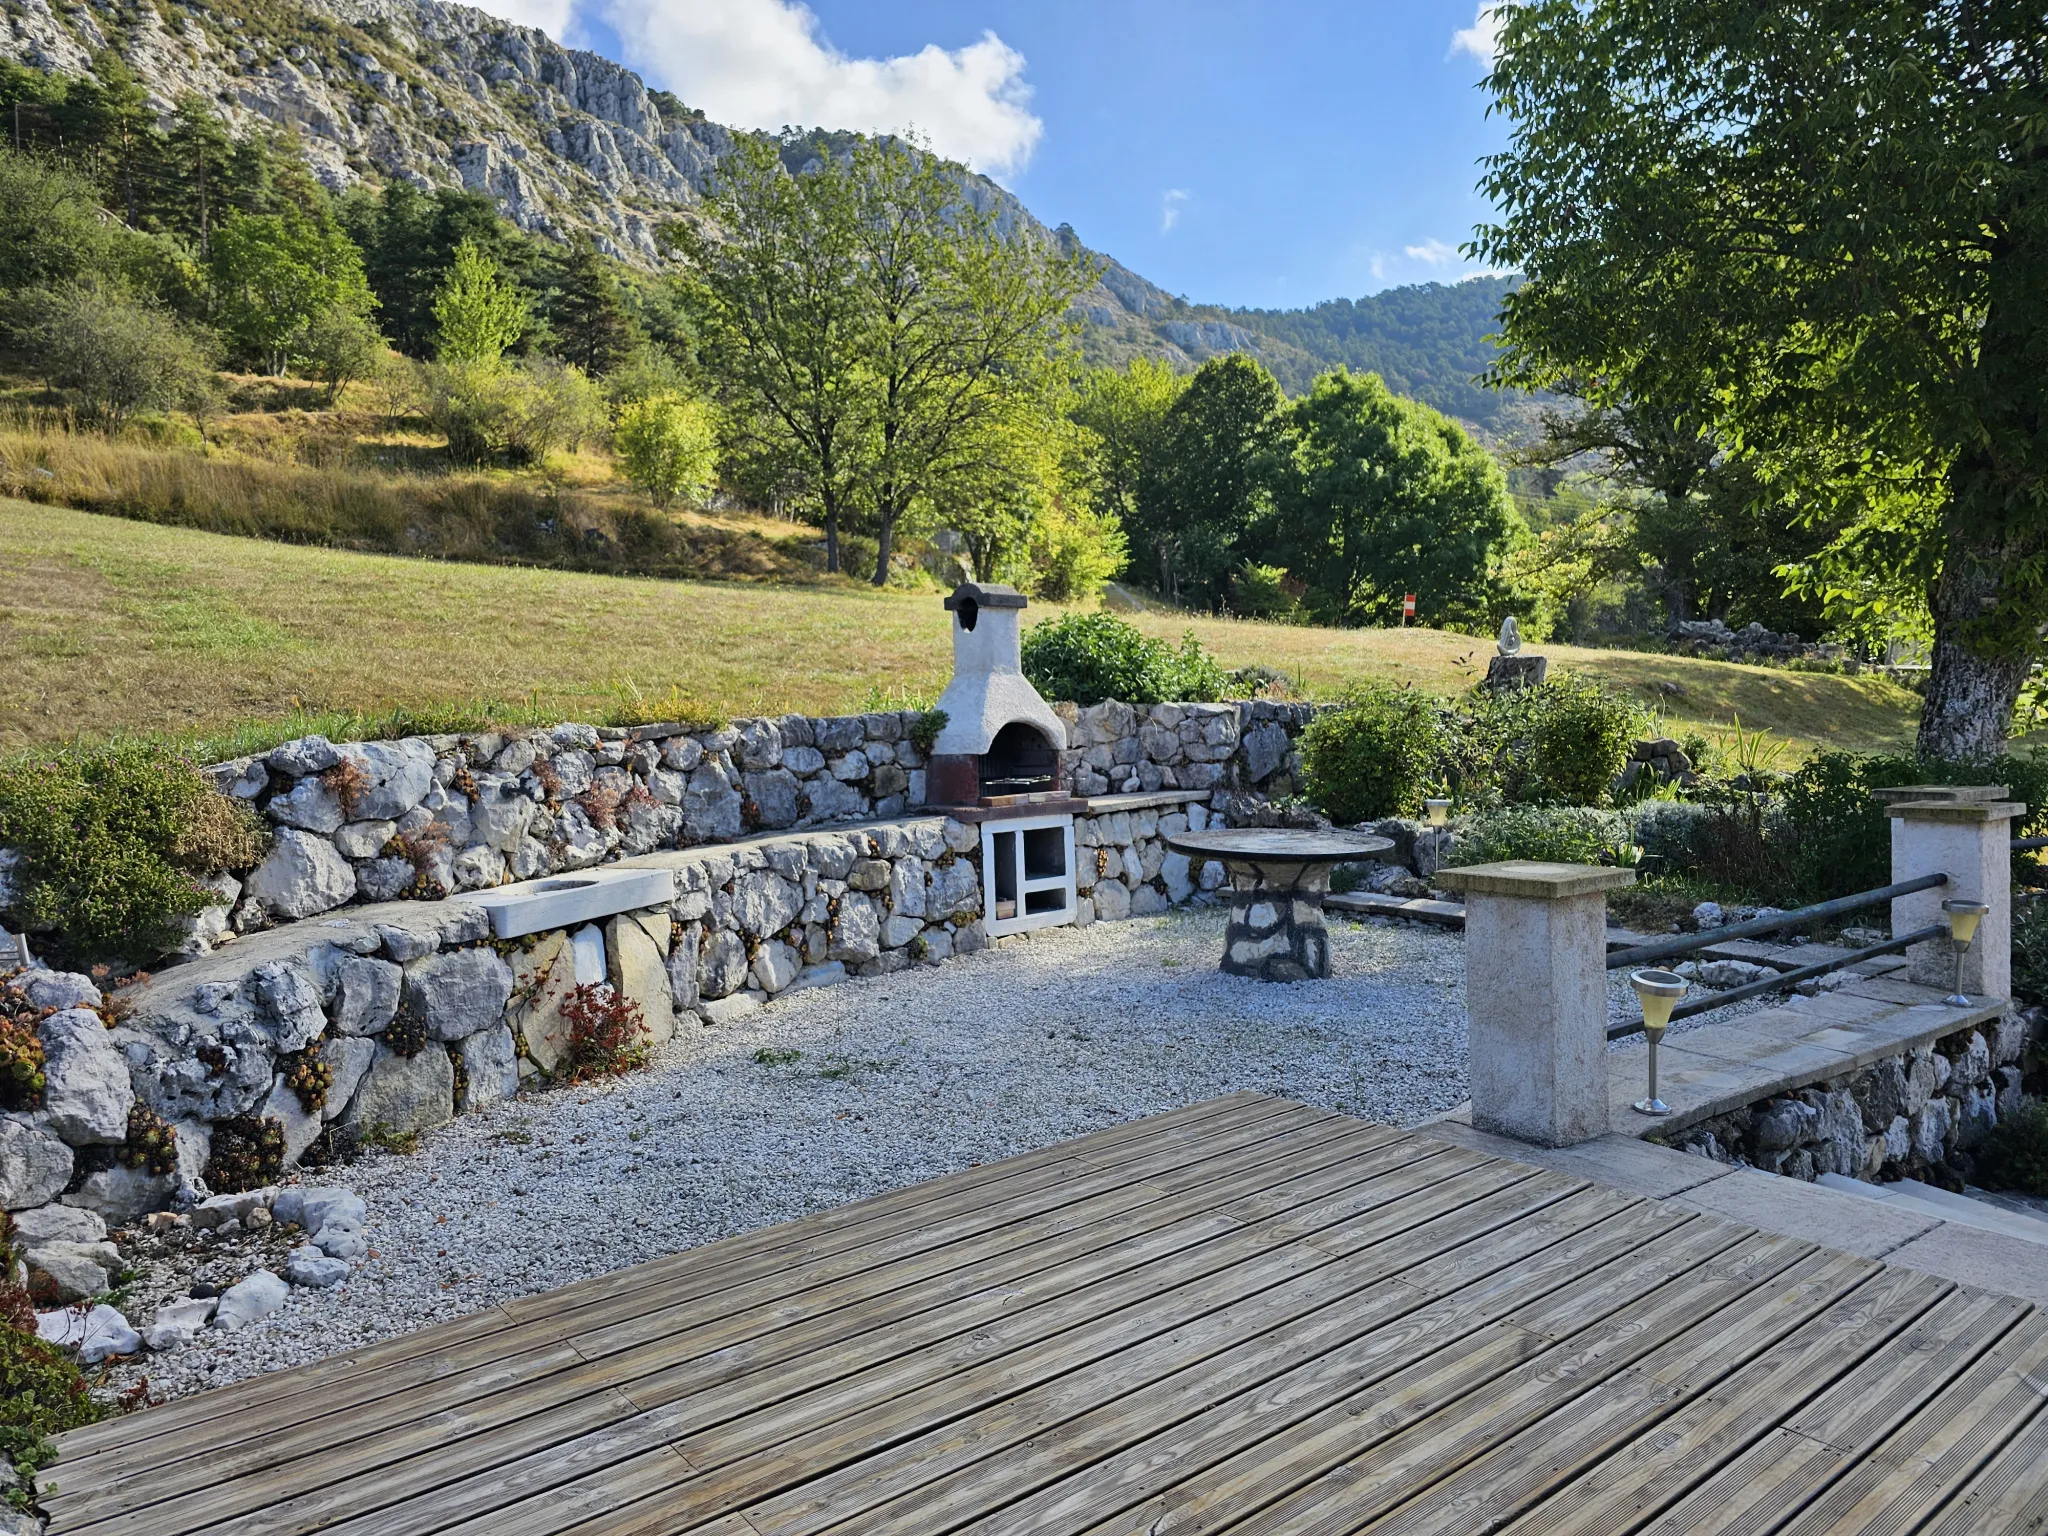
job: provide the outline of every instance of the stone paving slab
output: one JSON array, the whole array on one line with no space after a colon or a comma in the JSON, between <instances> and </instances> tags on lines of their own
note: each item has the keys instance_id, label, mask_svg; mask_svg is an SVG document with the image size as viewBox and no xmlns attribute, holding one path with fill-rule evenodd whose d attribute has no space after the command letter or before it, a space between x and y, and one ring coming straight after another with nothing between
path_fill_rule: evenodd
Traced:
<instances>
[{"instance_id":1,"label":"stone paving slab","mask_svg":"<svg viewBox=\"0 0 2048 1536\"><path fill-rule=\"evenodd\" d=\"M1738 1221L1760 1229L1793 1235L1865 1257L1896 1259L1895 1250L1943 1225L1939 1218L1889 1209L1859 1197L1837 1193L1802 1181L1752 1169L1731 1169L1724 1178L1708 1181L1670 1197L1669 1203Z\"/></svg>"}]
</instances>

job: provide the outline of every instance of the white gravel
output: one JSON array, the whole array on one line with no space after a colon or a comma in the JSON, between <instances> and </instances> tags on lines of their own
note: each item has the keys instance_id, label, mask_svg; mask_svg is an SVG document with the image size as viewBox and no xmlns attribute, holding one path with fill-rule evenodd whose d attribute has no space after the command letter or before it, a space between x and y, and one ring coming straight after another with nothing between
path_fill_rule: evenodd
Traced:
<instances>
[{"instance_id":1,"label":"white gravel","mask_svg":"<svg viewBox=\"0 0 2048 1536\"><path fill-rule=\"evenodd\" d=\"M644 1260L1227 1092L1253 1088L1382 1122L1411 1124L1458 1105L1466 1095L1463 937L1415 926L1331 920L1333 979L1313 985L1273 985L1219 974L1224 914L1215 908L1036 934L939 966L788 996L732 1026L680 1035L647 1070L598 1086L529 1095L445 1127L412 1156L382 1154L307 1179L348 1185L368 1201L370 1257L335 1291L295 1291L283 1311L232 1336L208 1330L190 1347L117 1366L110 1384L125 1388L145 1374L157 1399L224 1384ZM191 1252L153 1255L124 1300L138 1326L191 1283ZM204 1277L224 1284L272 1259L281 1239L252 1233L210 1251Z\"/></svg>"}]
</instances>

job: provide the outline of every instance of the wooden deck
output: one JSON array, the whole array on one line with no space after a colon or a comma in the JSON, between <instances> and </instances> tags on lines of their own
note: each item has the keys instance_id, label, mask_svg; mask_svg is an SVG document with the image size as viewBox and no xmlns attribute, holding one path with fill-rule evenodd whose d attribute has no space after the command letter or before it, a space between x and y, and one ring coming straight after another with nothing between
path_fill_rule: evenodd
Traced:
<instances>
[{"instance_id":1,"label":"wooden deck","mask_svg":"<svg viewBox=\"0 0 2048 1536\"><path fill-rule=\"evenodd\" d=\"M1431 1139L1245 1093L497 1307L464 1320L67 1435L44 1483L55 1532L113 1536L322 1532L358 1536L771 1536L908 1533L1427 1532L1938 1532L2040 1530L2048 1520L2048 1320L2024 1303L1721 1221Z\"/></svg>"}]
</instances>

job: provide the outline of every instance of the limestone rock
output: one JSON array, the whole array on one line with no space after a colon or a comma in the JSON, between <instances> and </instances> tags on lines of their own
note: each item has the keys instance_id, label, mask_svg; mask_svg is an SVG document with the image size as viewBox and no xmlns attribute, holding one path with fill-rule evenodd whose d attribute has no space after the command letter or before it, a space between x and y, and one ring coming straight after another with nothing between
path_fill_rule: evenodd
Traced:
<instances>
[{"instance_id":1,"label":"limestone rock","mask_svg":"<svg viewBox=\"0 0 2048 1536\"><path fill-rule=\"evenodd\" d=\"M845 962L859 962L874 959L880 952L880 919L873 904L863 895L851 890L840 898L839 910L832 923L828 947L828 958Z\"/></svg>"},{"instance_id":2,"label":"limestone rock","mask_svg":"<svg viewBox=\"0 0 2048 1536\"><path fill-rule=\"evenodd\" d=\"M108 1291L113 1276L123 1267L118 1249L103 1239L95 1243L53 1242L23 1246L21 1256L27 1270L29 1291L38 1301L74 1303Z\"/></svg>"},{"instance_id":3,"label":"limestone rock","mask_svg":"<svg viewBox=\"0 0 2048 1536\"><path fill-rule=\"evenodd\" d=\"M287 1166L295 1165L301 1156L320 1134L323 1126L323 1113L306 1108L298 1093L288 1086L280 1072L259 1113L263 1118L277 1120L283 1127L285 1138L285 1162Z\"/></svg>"},{"instance_id":4,"label":"limestone rock","mask_svg":"<svg viewBox=\"0 0 2048 1536\"><path fill-rule=\"evenodd\" d=\"M211 1326L226 1331L236 1331L275 1312L284 1305L289 1295L289 1289L284 1280L268 1269L261 1269L227 1289L219 1298Z\"/></svg>"},{"instance_id":5,"label":"limestone rock","mask_svg":"<svg viewBox=\"0 0 2048 1536\"><path fill-rule=\"evenodd\" d=\"M891 916L882 922L880 936L882 946L887 949L898 949L908 944L921 933L923 926L921 919L907 916Z\"/></svg>"},{"instance_id":6,"label":"limestone rock","mask_svg":"<svg viewBox=\"0 0 2048 1536\"><path fill-rule=\"evenodd\" d=\"M785 942L770 939L757 946L751 968L751 974L756 984L764 991L772 995L786 990L795 980L801 968L801 956Z\"/></svg>"},{"instance_id":7,"label":"limestone rock","mask_svg":"<svg viewBox=\"0 0 2048 1536\"><path fill-rule=\"evenodd\" d=\"M758 1011L762 1004L761 996L751 992L737 992L732 995L702 1003L700 1010L707 1022L715 1026L728 1025L753 1012Z\"/></svg>"},{"instance_id":8,"label":"limestone rock","mask_svg":"<svg viewBox=\"0 0 2048 1536\"><path fill-rule=\"evenodd\" d=\"M782 767L762 772L749 772L744 775L747 799L753 803L756 823L761 827L778 829L793 826L801 816L802 805L800 784L795 775Z\"/></svg>"},{"instance_id":9,"label":"limestone rock","mask_svg":"<svg viewBox=\"0 0 2048 1536\"><path fill-rule=\"evenodd\" d=\"M75 1351L81 1364L92 1365L113 1356L134 1354L142 1348L142 1337L130 1326L126 1317L115 1308L102 1304L86 1309L70 1308L37 1314L37 1336L46 1342Z\"/></svg>"},{"instance_id":10,"label":"limestone rock","mask_svg":"<svg viewBox=\"0 0 2048 1536\"><path fill-rule=\"evenodd\" d=\"M271 819L283 825L322 835L332 835L342 827L346 818L339 797L318 777L310 776L300 780L288 793L273 797L265 809Z\"/></svg>"},{"instance_id":11,"label":"limestone rock","mask_svg":"<svg viewBox=\"0 0 2048 1536\"><path fill-rule=\"evenodd\" d=\"M343 1036L368 1036L382 1032L394 1017L399 1001L404 974L400 966L389 961L366 957L352 956L339 962L335 971L336 990L333 1011L333 1029Z\"/></svg>"},{"instance_id":12,"label":"limestone rock","mask_svg":"<svg viewBox=\"0 0 2048 1536\"><path fill-rule=\"evenodd\" d=\"M19 991L36 1009L48 1008L62 1011L77 1008L98 1008L104 999L90 977L77 973L30 969L14 977L7 984L11 990Z\"/></svg>"},{"instance_id":13,"label":"limestone rock","mask_svg":"<svg viewBox=\"0 0 2048 1536\"><path fill-rule=\"evenodd\" d=\"M432 1044L409 1059L381 1044L356 1096L338 1123L345 1132L359 1137L378 1130L399 1135L423 1132L448 1122L453 1116L453 1068L446 1051Z\"/></svg>"},{"instance_id":14,"label":"limestone rock","mask_svg":"<svg viewBox=\"0 0 2048 1536\"><path fill-rule=\"evenodd\" d=\"M699 949L702 930L693 923L675 930L666 964L670 983L672 1003L678 1013L695 1007L699 999Z\"/></svg>"},{"instance_id":15,"label":"limestone rock","mask_svg":"<svg viewBox=\"0 0 2048 1536\"><path fill-rule=\"evenodd\" d=\"M63 1196L64 1203L96 1211L109 1224L117 1227L127 1225L151 1211L167 1208L179 1187L176 1175L154 1175L142 1170L117 1165L90 1173L78 1189Z\"/></svg>"},{"instance_id":16,"label":"limestone rock","mask_svg":"<svg viewBox=\"0 0 2048 1536\"><path fill-rule=\"evenodd\" d=\"M11 1211L43 1205L57 1197L71 1180L75 1160L70 1147L20 1116L0 1116L0 1205Z\"/></svg>"},{"instance_id":17,"label":"limestone rock","mask_svg":"<svg viewBox=\"0 0 2048 1536\"><path fill-rule=\"evenodd\" d=\"M514 984L511 967L489 948L471 948L444 953L407 965L404 984L407 1001L419 1010L432 1040L455 1042L501 1021Z\"/></svg>"},{"instance_id":18,"label":"limestone rock","mask_svg":"<svg viewBox=\"0 0 2048 1536\"><path fill-rule=\"evenodd\" d=\"M217 1298L195 1298L169 1303L159 1309L152 1321L140 1330L143 1343L152 1350L164 1351L190 1343L197 1333L211 1321L218 1304Z\"/></svg>"},{"instance_id":19,"label":"limestone rock","mask_svg":"<svg viewBox=\"0 0 2048 1536\"><path fill-rule=\"evenodd\" d=\"M294 959L268 963L257 967L250 977L250 990L260 1018L266 1023L279 1053L287 1053L306 1049L324 1033L328 1023L318 983L304 963Z\"/></svg>"},{"instance_id":20,"label":"limestone rock","mask_svg":"<svg viewBox=\"0 0 2048 1536\"><path fill-rule=\"evenodd\" d=\"M800 891L780 876L768 870L757 870L741 876L734 882L733 915L744 932L759 938L779 933L795 921L802 909L803 899Z\"/></svg>"},{"instance_id":21,"label":"limestone rock","mask_svg":"<svg viewBox=\"0 0 2048 1536\"><path fill-rule=\"evenodd\" d=\"M360 793L351 811L355 820L397 820L419 805L433 784L434 752L428 744L416 738L355 744L339 749L341 755L354 762L368 778L368 786Z\"/></svg>"},{"instance_id":22,"label":"limestone rock","mask_svg":"<svg viewBox=\"0 0 2048 1536\"><path fill-rule=\"evenodd\" d=\"M318 1247L306 1245L291 1250L287 1256L285 1278L291 1285L308 1288L331 1288L347 1278L350 1265L344 1260L327 1257Z\"/></svg>"},{"instance_id":23,"label":"limestone rock","mask_svg":"<svg viewBox=\"0 0 2048 1536\"><path fill-rule=\"evenodd\" d=\"M278 772L295 777L321 772L338 764L341 755L325 736L313 735L293 740L271 750L267 759L269 766Z\"/></svg>"},{"instance_id":24,"label":"limestone rock","mask_svg":"<svg viewBox=\"0 0 2048 1536\"><path fill-rule=\"evenodd\" d=\"M126 1064L100 1014L84 1008L71 1008L44 1019L37 1028L46 1056L43 1107L49 1129L71 1145L118 1144L126 1140L129 1111L134 1097Z\"/></svg>"},{"instance_id":25,"label":"limestone rock","mask_svg":"<svg viewBox=\"0 0 2048 1536\"><path fill-rule=\"evenodd\" d=\"M1120 920L1131 916L1131 890L1119 880L1102 880L1093 888L1092 895L1097 919L1104 920Z\"/></svg>"},{"instance_id":26,"label":"limestone rock","mask_svg":"<svg viewBox=\"0 0 2048 1536\"><path fill-rule=\"evenodd\" d=\"M707 1001L726 997L744 985L749 962L746 948L739 935L728 930L721 930L708 936L703 946L698 979L700 1000Z\"/></svg>"},{"instance_id":27,"label":"limestone rock","mask_svg":"<svg viewBox=\"0 0 2048 1536\"><path fill-rule=\"evenodd\" d=\"M459 1046L466 1078L457 1106L458 1112L469 1113L515 1095L518 1087L518 1067L512 1032L509 1026L500 1024L465 1037Z\"/></svg>"},{"instance_id":28,"label":"limestone rock","mask_svg":"<svg viewBox=\"0 0 2048 1536\"><path fill-rule=\"evenodd\" d=\"M392 820L352 821L333 832L333 840L338 852L352 860L376 859L398 831L398 823Z\"/></svg>"},{"instance_id":29,"label":"limestone rock","mask_svg":"<svg viewBox=\"0 0 2048 1536\"><path fill-rule=\"evenodd\" d=\"M376 1044L371 1038L343 1037L325 1041L321 1048L321 1058L329 1066L332 1076L326 1097L324 1118L330 1121L339 1117L353 1097L376 1054Z\"/></svg>"},{"instance_id":30,"label":"limestone rock","mask_svg":"<svg viewBox=\"0 0 2048 1536\"><path fill-rule=\"evenodd\" d=\"M559 933L547 936L535 949L515 958L515 995L522 999L512 1020L525 1044L527 1058L549 1075L557 1073L566 1059L570 1042L570 1028L560 1009L576 987L575 964L567 936Z\"/></svg>"},{"instance_id":31,"label":"limestone rock","mask_svg":"<svg viewBox=\"0 0 2048 1536\"><path fill-rule=\"evenodd\" d=\"M313 916L345 903L357 893L356 872L326 839L292 828L281 828L276 834L270 851L248 878L244 893L274 917L293 921Z\"/></svg>"}]
</instances>

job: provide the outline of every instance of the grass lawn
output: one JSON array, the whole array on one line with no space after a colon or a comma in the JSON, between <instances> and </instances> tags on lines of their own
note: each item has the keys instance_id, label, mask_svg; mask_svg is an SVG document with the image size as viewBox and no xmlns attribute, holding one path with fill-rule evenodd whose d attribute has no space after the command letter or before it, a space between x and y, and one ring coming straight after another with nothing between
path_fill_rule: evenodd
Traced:
<instances>
[{"instance_id":1,"label":"grass lawn","mask_svg":"<svg viewBox=\"0 0 2048 1536\"><path fill-rule=\"evenodd\" d=\"M209 534L0 498L0 749L128 734L273 741L302 728L343 727L321 715L467 706L510 720L604 719L634 699L645 709L676 695L707 714L830 712L929 699L951 671L945 618L934 595L878 592L855 580L795 586L664 581L379 556ZM1549 645L1553 666L1591 671L1659 706L1673 727L1725 725L1732 715L1798 743L1868 748L1909 743L1918 701L1890 682ZM1441 691L1462 690L1483 674L1490 642L1428 630L1339 631L1140 614L1135 622L1172 639L1189 626L1230 666L1259 663L1295 676L1308 696L1327 697L1362 677L1386 677Z\"/></svg>"}]
</instances>

